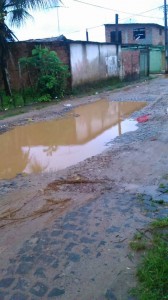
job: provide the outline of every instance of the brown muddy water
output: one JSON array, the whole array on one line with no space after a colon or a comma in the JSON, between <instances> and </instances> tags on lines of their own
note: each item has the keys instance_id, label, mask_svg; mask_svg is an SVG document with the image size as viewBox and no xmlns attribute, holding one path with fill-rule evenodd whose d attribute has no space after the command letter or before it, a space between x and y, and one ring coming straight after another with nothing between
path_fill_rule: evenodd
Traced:
<instances>
[{"instance_id":1,"label":"brown muddy water","mask_svg":"<svg viewBox=\"0 0 168 300\"><path fill-rule=\"evenodd\" d=\"M17 127L10 131L0 135L0 149L1 154L0 167L0 179L7 179L14 178L17 174L24 173L28 174L33 173L40 173L56 171L60 170L84 160L85 159L98 154L107 148L107 143L111 141L116 137L128 131L133 131L137 129L137 121L132 119L128 119L128 116L135 111L139 110L147 104L143 102L109 102L105 100L101 100L96 102L81 106L68 113L65 117L61 119L48 121Z\"/></svg>"}]
</instances>

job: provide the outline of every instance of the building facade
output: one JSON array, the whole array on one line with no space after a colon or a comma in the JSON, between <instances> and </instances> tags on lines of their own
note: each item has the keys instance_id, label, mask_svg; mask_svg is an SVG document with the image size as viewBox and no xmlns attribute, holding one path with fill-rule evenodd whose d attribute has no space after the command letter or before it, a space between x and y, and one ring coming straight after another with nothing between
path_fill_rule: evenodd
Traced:
<instances>
[{"instance_id":1,"label":"building facade","mask_svg":"<svg viewBox=\"0 0 168 300\"><path fill-rule=\"evenodd\" d=\"M165 27L158 24L152 23L130 23L126 24L118 24L118 43L122 45L147 45L160 46L164 46L165 42L165 37L164 28ZM116 26L115 24L105 24L105 32L106 42L115 44L117 43Z\"/></svg>"}]
</instances>

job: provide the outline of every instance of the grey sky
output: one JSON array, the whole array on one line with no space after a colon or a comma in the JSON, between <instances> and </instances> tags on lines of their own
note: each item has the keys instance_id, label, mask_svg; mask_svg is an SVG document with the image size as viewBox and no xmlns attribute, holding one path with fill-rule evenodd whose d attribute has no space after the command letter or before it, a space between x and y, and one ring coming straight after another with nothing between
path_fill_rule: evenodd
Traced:
<instances>
[{"instance_id":1,"label":"grey sky","mask_svg":"<svg viewBox=\"0 0 168 300\"><path fill-rule=\"evenodd\" d=\"M158 8L164 4L164 0L140 0L142 1L129 0L125 1L121 0L114 1L110 0L80 0L93 5L101 6L109 9L105 9L81 3L76 0L62 0L64 7L49 9L42 12L30 12L34 17L34 21L31 20L27 21L25 26L19 29L13 28L14 32L20 40L35 38L41 38L57 36L62 33L67 37L73 39L85 39L85 30L88 28L90 40L99 41L104 41L104 28L102 24L115 22L115 13L119 13L119 22L123 23L126 22L144 22L157 23L163 25L163 11Z\"/></svg>"}]
</instances>

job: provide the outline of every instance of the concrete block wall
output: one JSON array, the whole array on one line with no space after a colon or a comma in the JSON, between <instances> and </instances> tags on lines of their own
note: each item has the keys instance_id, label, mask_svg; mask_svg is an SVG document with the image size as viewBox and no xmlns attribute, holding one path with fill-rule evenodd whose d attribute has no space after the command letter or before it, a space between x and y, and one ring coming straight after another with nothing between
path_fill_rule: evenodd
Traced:
<instances>
[{"instance_id":1,"label":"concrete block wall","mask_svg":"<svg viewBox=\"0 0 168 300\"><path fill-rule=\"evenodd\" d=\"M102 43L92 42L86 43L88 42L75 42L70 44L71 65L72 87L84 85L93 82L103 80L110 78L119 76L118 67L117 49L115 45ZM121 50L119 46L119 54Z\"/></svg>"}]
</instances>

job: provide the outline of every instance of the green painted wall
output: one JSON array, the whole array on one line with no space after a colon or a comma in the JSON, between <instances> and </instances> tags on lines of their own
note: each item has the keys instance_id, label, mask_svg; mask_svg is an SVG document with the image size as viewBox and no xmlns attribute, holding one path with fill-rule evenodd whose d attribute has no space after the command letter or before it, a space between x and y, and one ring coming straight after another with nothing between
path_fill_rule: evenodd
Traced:
<instances>
[{"instance_id":1,"label":"green painted wall","mask_svg":"<svg viewBox=\"0 0 168 300\"><path fill-rule=\"evenodd\" d=\"M150 73L160 73L162 70L162 51L160 50L151 49L150 52Z\"/></svg>"}]
</instances>

